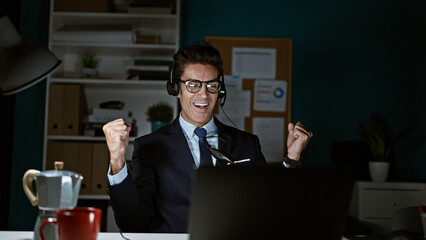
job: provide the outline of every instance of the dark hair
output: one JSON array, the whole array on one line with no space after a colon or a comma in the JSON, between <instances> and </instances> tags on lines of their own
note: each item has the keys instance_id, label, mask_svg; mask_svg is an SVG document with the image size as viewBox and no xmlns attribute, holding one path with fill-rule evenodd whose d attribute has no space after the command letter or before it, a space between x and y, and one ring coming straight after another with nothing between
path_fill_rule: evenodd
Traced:
<instances>
[{"instance_id":1,"label":"dark hair","mask_svg":"<svg viewBox=\"0 0 426 240\"><path fill-rule=\"evenodd\" d=\"M207 42L199 43L201 42L196 42L192 44L181 48L174 54L173 59L174 59L173 76L174 79L180 79L180 78L185 70L185 66L188 64L198 64L196 63L204 64L208 64L212 65L217 68L218 74L218 79L223 73L223 61L220 54L218 50L209 43Z\"/></svg>"}]
</instances>

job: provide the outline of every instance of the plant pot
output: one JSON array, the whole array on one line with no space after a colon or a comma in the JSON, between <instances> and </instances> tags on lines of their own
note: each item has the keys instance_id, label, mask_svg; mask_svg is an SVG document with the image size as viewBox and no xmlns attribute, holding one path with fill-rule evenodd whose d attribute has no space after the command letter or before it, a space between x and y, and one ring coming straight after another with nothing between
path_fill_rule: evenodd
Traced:
<instances>
[{"instance_id":1,"label":"plant pot","mask_svg":"<svg viewBox=\"0 0 426 240\"><path fill-rule=\"evenodd\" d=\"M369 170L372 181L377 182L385 182L388 176L389 168L389 162L376 162L372 161L374 162L369 162Z\"/></svg>"},{"instance_id":2,"label":"plant pot","mask_svg":"<svg viewBox=\"0 0 426 240\"><path fill-rule=\"evenodd\" d=\"M94 68L83 68L81 71L81 77L84 78L90 78L97 77L98 75L98 70Z\"/></svg>"},{"instance_id":3,"label":"plant pot","mask_svg":"<svg viewBox=\"0 0 426 240\"><path fill-rule=\"evenodd\" d=\"M151 131L153 132L162 127L168 124L167 122L161 121L152 121L151 124Z\"/></svg>"}]
</instances>

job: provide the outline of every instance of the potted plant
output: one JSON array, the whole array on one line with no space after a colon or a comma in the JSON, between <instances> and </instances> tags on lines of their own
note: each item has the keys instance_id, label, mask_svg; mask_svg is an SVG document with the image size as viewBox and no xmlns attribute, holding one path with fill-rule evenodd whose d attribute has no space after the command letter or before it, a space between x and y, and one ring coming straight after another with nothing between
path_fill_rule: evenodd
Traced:
<instances>
[{"instance_id":1,"label":"potted plant","mask_svg":"<svg viewBox=\"0 0 426 240\"><path fill-rule=\"evenodd\" d=\"M151 122L151 128L152 132L156 131L159 128L170 123L173 119L173 108L168 103L164 102L158 102L147 109L146 113L148 117L147 120Z\"/></svg>"},{"instance_id":2,"label":"potted plant","mask_svg":"<svg viewBox=\"0 0 426 240\"><path fill-rule=\"evenodd\" d=\"M383 182L387 180L389 169L389 159L390 155L393 150L394 145L403 135L403 133L394 139L391 134L390 128L386 121L382 116L377 113L373 113L367 121L363 123L361 122L358 123L358 128L355 129L358 134L364 142L368 145L373 157L374 161L369 161L369 169L370 175L373 181Z\"/></svg>"},{"instance_id":3,"label":"potted plant","mask_svg":"<svg viewBox=\"0 0 426 240\"><path fill-rule=\"evenodd\" d=\"M99 64L99 59L95 58L94 54L87 54L81 58L83 68L81 72L81 77L87 78L96 77L98 76L98 72L97 68Z\"/></svg>"}]
</instances>

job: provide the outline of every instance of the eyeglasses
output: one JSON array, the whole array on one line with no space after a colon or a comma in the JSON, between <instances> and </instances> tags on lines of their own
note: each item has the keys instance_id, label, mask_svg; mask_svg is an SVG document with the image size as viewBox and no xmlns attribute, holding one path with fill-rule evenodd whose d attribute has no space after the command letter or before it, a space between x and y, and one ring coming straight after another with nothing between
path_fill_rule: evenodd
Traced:
<instances>
[{"instance_id":1,"label":"eyeglasses","mask_svg":"<svg viewBox=\"0 0 426 240\"><path fill-rule=\"evenodd\" d=\"M213 94L217 93L220 89L221 85L221 83L218 79L214 79L209 81L202 82L202 81L194 79L190 79L185 81L179 79L178 81L183 83L186 85L186 89L191 93L197 93L201 90L203 82L205 84L206 84L206 88L209 93Z\"/></svg>"}]
</instances>

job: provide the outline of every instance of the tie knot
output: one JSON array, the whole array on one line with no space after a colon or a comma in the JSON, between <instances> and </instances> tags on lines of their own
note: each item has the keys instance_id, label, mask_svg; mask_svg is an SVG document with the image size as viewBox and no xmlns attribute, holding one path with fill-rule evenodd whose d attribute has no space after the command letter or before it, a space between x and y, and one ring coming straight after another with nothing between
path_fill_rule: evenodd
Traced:
<instances>
[{"instance_id":1,"label":"tie knot","mask_svg":"<svg viewBox=\"0 0 426 240\"><path fill-rule=\"evenodd\" d=\"M194 131L194 132L199 138L204 139L206 137L207 133L206 129L202 128L196 128Z\"/></svg>"}]
</instances>

